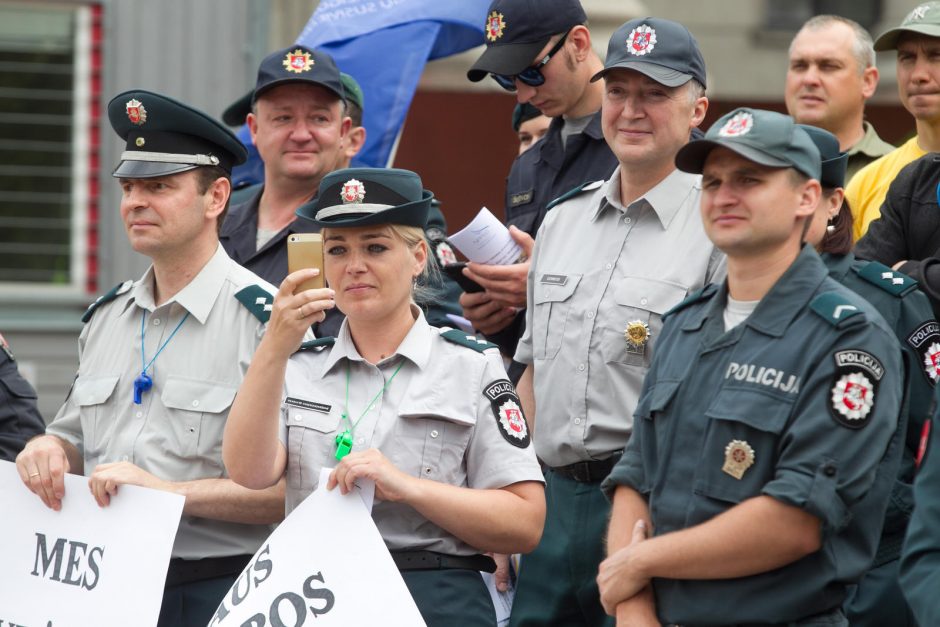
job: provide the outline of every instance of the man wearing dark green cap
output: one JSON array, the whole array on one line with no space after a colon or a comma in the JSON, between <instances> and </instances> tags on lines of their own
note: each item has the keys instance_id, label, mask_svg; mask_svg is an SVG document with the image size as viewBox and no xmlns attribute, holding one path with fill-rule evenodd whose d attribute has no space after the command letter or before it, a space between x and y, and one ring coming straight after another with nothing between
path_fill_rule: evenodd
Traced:
<instances>
[{"instance_id":1,"label":"man wearing dark green cap","mask_svg":"<svg viewBox=\"0 0 940 627\"><path fill-rule=\"evenodd\" d=\"M820 201L820 154L810 137L788 115L740 108L717 121L704 137L681 148L675 162L681 170L703 174L701 216L708 237L727 255L728 280L699 290L668 313L634 418L634 431L626 452L603 485L614 501L608 539L609 557L601 565L598 578L603 606L624 625L848 625L841 609L848 583L859 578L872 562L891 482L875 479L897 468L897 447L892 447L902 398L900 353L892 332L872 305L828 277L827 269L802 236Z\"/></svg>"},{"instance_id":2,"label":"man wearing dark green cap","mask_svg":"<svg viewBox=\"0 0 940 627\"><path fill-rule=\"evenodd\" d=\"M230 481L221 459L222 434L229 409L266 327L273 300L273 287L230 259L218 242L218 224L227 209L231 168L245 159L245 147L223 126L200 111L160 94L138 89L117 95L108 105L109 121L126 145L114 174L123 189L120 212L132 248L153 261L140 281L126 281L98 299L83 316L84 326L79 340L80 364L71 392L44 436L32 440L17 458L17 468L25 485L56 511L65 497L63 475L67 472L88 474L90 488L101 507L120 497L121 485L136 485L179 493L186 499L169 566L159 622L160 627L204 627L231 585L283 514L283 482L263 491L246 490Z\"/></svg>"}]
</instances>

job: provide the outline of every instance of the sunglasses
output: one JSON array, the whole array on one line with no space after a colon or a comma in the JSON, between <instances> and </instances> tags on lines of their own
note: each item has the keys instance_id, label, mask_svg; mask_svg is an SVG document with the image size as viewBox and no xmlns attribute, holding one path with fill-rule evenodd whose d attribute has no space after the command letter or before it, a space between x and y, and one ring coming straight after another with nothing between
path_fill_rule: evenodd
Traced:
<instances>
[{"instance_id":1,"label":"sunglasses","mask_svg":"<svg viewBox=\"0 0 940 627\"><path fill-rule=\"evenodd\" d=\"M544 57L535 64L526 68L518 74L512 75L490 74L491 77L505 90L512 92L516 91L515 80L517 79L527 85L535 87L544 84L545 78L541 70L563 46L570 31L567 31L564 35L552 48Z\"/></svg>"}]
</instances>

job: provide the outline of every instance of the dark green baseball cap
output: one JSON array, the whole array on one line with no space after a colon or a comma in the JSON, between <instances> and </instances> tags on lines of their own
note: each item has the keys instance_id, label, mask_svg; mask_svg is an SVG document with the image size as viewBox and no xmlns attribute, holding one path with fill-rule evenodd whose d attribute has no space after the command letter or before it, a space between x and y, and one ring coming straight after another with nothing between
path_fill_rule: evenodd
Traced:
<instances>
[{"instance_id":1,"label":"dark green baseball cap","mask_svg":"<svg viewBox=\"0 0 940 627\"><path fill-rule=\"evenodd\" d=\"M247 151L235 135L219 122L203 112L167 96L144 90L136 89L117 94L108 104L108 117L113 129L126 142L121 161L111 175L120 178L150 178L179 173L202 166L218 166L231 173L233 166L247 161Z\"/></svg>"},{"instance_id":2,"label":"dark green baseball cap","mask_svg":"<svg viewBox=\"0 0 940 627\"><path fill-rule=\"evenodd\" d=\"M833 134L823 129L809 125L799 124L798 126L808 134L815 144L820 153L821 159L821 175L820 182L824 187L835 188L844 187L848 158L848 153L840 151L838 138Z\"/></svg>"},{"instance_id":3,"label":"dark green baseball cap","mask_svg":"<svg viewBox=\"0 0 940 627\"><path fill-rule=\"evenodd\" d=\"M348 168L329 173L322 179L316 198L298 208L295 215L314 222L321 227L353 227L388 224L425 227L433 194L423 188L421 178L413 171L391 168Z\"/></svg>"},{"instance_id":4,"label":"dark green baseball cap","mask_svg":"<svg viewBox=\"0 0 940 627\"><path fill-rule=\"evenodd\" d=\"M776 112L749 108L739 108L722 117L711 126L703 139L691 141L678 151L675 162L678 169L692 173L701 173L708 154L716 147L724 147L755 163L774 168L784 168L791 167L811 178L819 180L821 168L820 153L812 139L790 116Z\"/></svg>"},{"instance_id":5,"label":"dark green baseball cap","mask_svg":"<svg viewBox=\"0 0 940 627\"><path fill-rule=\"evenodd\" d=\"M889 30L881 34L874 42L874 50L879 51L895 50L899 39L904 33L913 33L940 38L940 2L936 1L921 3L909 13L902 22L900 26Z\"/></svg>"},{"instance_id":6,"label":"dark green baseball cap","mask_svg":"<svg viewBox=\"0 0 940 627\"><path fill-rule=\"evenodd\" d=\"M616 30L609 41L604 67L591 78L592 82L598 80L610 71L618 68L635 70L665 86L678 87L695 78L702 86L706 86L705 62L695 39L685 26L670 20L651 17L646 17L626 22Z\"/></svg>"}]
</instances>

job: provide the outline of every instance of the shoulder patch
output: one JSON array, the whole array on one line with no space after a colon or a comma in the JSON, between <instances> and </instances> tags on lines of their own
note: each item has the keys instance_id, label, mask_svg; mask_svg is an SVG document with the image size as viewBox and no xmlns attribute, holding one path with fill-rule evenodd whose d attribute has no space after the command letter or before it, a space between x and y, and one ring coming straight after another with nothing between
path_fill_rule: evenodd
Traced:
<instances>
[{"instance_id":1,"label":"shoulder patch","mask_svg":"<svg viewBox=\"0 0 940 627\"><path fill-rule=\"evenodd\" d=\"M298 348L297 352L312 351L321 351L326 348L334 345L336 338L332 336L325 336L320 338L315 339L304 342Z\"/></svg>"},{"instance_id":2,"label":"shoulder patch","mask_svg":"<svg viewBox=\"0 0 940 627\"><path fill-rule=\"evenodd\" d=\"M483 394L490 400L499 431L506 441L519 448L527 448L531 441L526 420L523 414L520 401L511 382L506 379L501 379L491 383L483 390Z\"/></svg>"},{"instance_id":3,"label":"shoulder patch","mask_svg":"<svg viewBox=\"0 0 940 627\"><path fill-rule=\"evenodd\" d=\"M833 418L838 424L853 429L860 429L868 424L875 406L879 382L884 374L884 367L874 355L859 349L840 350L834 354L836 366L831 394L830 412Z\"/></svg>"},{"instance_id":4,"label":"shoulder patch","mask_svg":"<svg viewBox=\"0 0 940 627\"><path fill-rule=\"evenodd\" d=\"M584 183L566 192L557 198L547 203L546 210L552 209L555 206L580 194L583 192L596 190L605 182L602 180L598 180Z\"/></svg>"},{"instance_id":5,"label":"shoulder patch","mask_svg":"<svg viewBox=\"0 0 940 627\"><path fill-rule=\"evenodd\" d=\"M848 301L842 296L834 292L826 292L815 297L810 304L810 308L821 317L835 327L847 326L846 322L851 320L852 324L865 322L866 318L863 311Z\"/></svg>"},{"instance_id":6,"label":"shoulder patch","mask_svg":"<svg viewBox=\"0 0 940 627\"><path fill-rule=\"evenodd\" d=\"M903 296L917 288L917 281L878 262L872 261L853 267L853 270L862 278L887 292L899 297Z\"/></svg>"},{"instance_id":7,"label":"shoulder patch","mask_svg":"<svg viewBox=\"0 0 940 627\"><path fill-rule=\"evenodd\" d=\"M940 377L940 325L934 319L923 323L906 338L907 344L920 356L922 369L930 385L935 385Z\"/></svg>"},{"instance_id":8,"label":"shoulder patch","mask_svg":"<svg viewBox=\"0 0 940 627\"><path fill-rule=\"evenodd\" d=\"M274 296L258 285L252 285L242 289L235 294L235 298L240 302L258 319L263 323L267 323L270 317L273 306Z\"/></svg>"},{"instance_id":9,"label":"shoulder patch","mask_svg":"<svg viewBox=\"0 0 940 627\"><path fill-rule=\"evenodd\" d=\"M497 348L497 345L475 336L456 329L444 331L439 335L445 339L456 344L471 348L481 353L492 348Z\"/></svg>"},{"instance_id":10,"label":"shoulder patch","mask_svg":"<svg viewBox=\"0 0 940 627\"><path fill-rule=\"evenodd\" d=\"M663 319L695 303L710 299L718 291L718 286L714 284L709 284L694 292L665 312L662 316Z\"/></svg>"},{"instance_id":11,"label":"shoulder patch","mask_svg":"<svg viewBox=\"0 0 940 627\"><path fill-rule=\"evenodd\" d=\"M119 296L129 291L133 285L133 281L127 280L115 286L110 290L96 299L86 310L81 317L81 321L85 323L89 322L97 309L101 306L114 300Z\"/></svg>"}]
</instances>

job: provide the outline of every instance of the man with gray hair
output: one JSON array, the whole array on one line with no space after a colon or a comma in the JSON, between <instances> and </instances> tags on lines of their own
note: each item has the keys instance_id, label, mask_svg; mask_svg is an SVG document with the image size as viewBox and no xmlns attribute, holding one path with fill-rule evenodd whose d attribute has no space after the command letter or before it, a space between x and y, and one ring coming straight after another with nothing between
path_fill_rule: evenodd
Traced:
<instances>
[{"instance_id":1,"label":"man with gray hair","mask_svg":"<svg viewBox=\"0 0 940 627\"><path fill-rule=\"evenodd\" d=\"M871 125L863 119L865 102L874 94L879 78L871 36L861 25L850 19L833 15L818 15L807 21L791 42L785 90L785 99L788 112L800 123L820 127L832 133L839 139L840 150L848 153L849 157L846 180L865 165L893 150L894 146L882 140Z\"/></svg>"}]
</instances>

